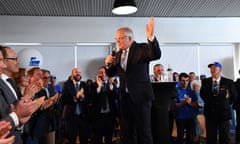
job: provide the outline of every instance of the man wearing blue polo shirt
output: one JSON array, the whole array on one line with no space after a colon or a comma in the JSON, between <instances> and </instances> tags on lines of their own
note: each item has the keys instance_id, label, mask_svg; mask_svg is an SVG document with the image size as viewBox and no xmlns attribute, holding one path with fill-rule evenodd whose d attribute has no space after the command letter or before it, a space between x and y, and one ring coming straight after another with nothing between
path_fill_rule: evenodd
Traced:
<instances>
[{"instance_id":1,"label":"man wearing blue polo shirt","mask_svg":"<svg viewBox=\"0 0 240 144\"><path fill-rule=\"evenodd\" d=\"M184 142L184 132L186 132L186 139L185 144L192 144L195 132L195 118L196 114L195 111L195 107L197 107L197 98L195 94L192 89L188 87L189 79L189 77L187 73L182 73L179 75L179 79L180 85L177 89L179 94L178 98L175 98L175 102L177 107L176 126L177 124L177 143L179 144L183 144Z\"/></svg>"}]
</instances>

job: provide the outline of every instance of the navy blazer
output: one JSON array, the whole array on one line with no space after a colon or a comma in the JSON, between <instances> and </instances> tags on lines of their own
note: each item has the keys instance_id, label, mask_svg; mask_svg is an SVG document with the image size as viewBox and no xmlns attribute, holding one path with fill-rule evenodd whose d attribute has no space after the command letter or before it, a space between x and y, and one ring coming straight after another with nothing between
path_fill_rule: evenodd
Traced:
<instances>
[{"instance_id":1,"label":"navy blazer","mask_svg":"<svg viewBox=\"0 0 240 144\"><path fill-rule=\"evenodd\" d=\"M0 112L0 120L5 120L11 122L11 124L14 130L15 126L15 125L12 118L8 115L13 111L11 111L9 102L12 98L9 97L11 93L10 90L5 84L1 78L0 81L0 107L1 105Z\"/></svg>"},{"instance_id":2,"label":"navy blazer","mask_svg":"<svg viewBox=\"0 0 240 144\"><path fill-rule=\"evenodd\" d=\"M45 136L48 132L49 128L49 109L50 108L46 109L39 108L32 116L28 123L29 125L29 134L30 134L35 137L40 138L45 138ZM47 99L47 94L45 90L43 89L40 90L40 91L36 93L34 97L37 98L41 98L39 97L45 96L45 99Z\"/></svg>"},{"instance_id":3,"label":"navy blazer","mask_svg":"<svg viewBox=\"0 0 240 144\"><path fill-rule=\"evenodd\" d=\"M95 117L96 115L101 113L102 105L103 105L104 97L105 95L107 98L109 103L110 113L111 114L115 117L119 116L117 108L117 105L116 100L118 100L118 94L117 89L115 85L113 85L113 90L110 90L109 86L108 85L106 91L101 90L98 94L97 91L97 83L95 83L94 86L95 87L91 90L94 92L93 101L93 110Z\"/></svg>"},{"instance_id":4,"label":"navy blazer","mask_svg":"<svg viewBox=\"0 0 240 144\"><path fill-rule=\"evenodd\" d=\"M12 111L10 107L10 104L17 104L18 100L15 97L12 91L11 90L1 78L0 79L0 120L5 120L10 122L12 126L12 131L11 129L10 135L14 135L15 136L15 140L14 144L20 144L22 143L21 136L21 132L18 130L17 130L12 118L9 115Z\"/></svg>"},{"instance_id":5,"label":"navy blazer","mask_svg":"<svg viewBox=\"0 0 240 144\"><path fill-rule=\"evenodd\" d=\"M233 80L228 79L224 77L221 77L220 82L219 94L216 96L214 96L212 88L213 86L213 81L211 76L210 78L209 78L202 80L202 85L200 91L200 95L204 101L205 105L204 106L204 113L206 117L218 118L223 120L227 120L231 119L231 107L232 103L236 101L237 97L237 93Z\"/></svg>"},{"instance_id":6,"label":"navy blazer","mask_svg":"<svg viewBox=\"0 0 240 144\"><path fill-rule=\"evenodd\" d=\"M62 94L62 101L64 105L63 116L64 119L71 119L75 114L76 104L78 103L80 107L81 111L81 115L85 117L87 117L88 113L87 103L86 100L86 95L87 97L86 93L84 98L82 98L78 99L77 102L74 100L74 98L76 95L75 87L73 81L70 79L68 79L64 84ZM84 94L87 90L86 83L82 81L80 82L79 91L82 87L84 90Z\"/></svg>"},{"instance_id":7,"label":"navy blazer","mask_svg":"<svg viewBox=\"0 0 240 144\"><path fill-rule=\"evenodd\" d=\"M129 51L126 71L123 70L120 63L122 51L120 49L120 51L116 53L116 58L112 65L108 70L107 68L107 73L110 77L115 75L117 72L120 78L120 91L121 95L124 95L127 86L128 92L133 102L140 103L146 101L152 100L154 97L153 88L152 90L152 85L149 78L149 62L153 60L159 59L161 56L161 51L158 42L156 38L155 37L153 41L148 41L148 45L147 43L137 43L134 41L129 49Z\"/></svg>"}]
</instances>

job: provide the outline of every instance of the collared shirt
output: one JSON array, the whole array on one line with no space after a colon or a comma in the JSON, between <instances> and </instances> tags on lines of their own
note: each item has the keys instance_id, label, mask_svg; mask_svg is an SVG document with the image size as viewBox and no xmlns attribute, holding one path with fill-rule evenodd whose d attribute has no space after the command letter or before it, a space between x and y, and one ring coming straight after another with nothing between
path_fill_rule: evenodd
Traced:
<instances>
[{"instance_id":1,"label":"collared shirt","mask_svg":"<svg viewBox=\"0 0 240 144\"><path fill-rule=\"evenodd\" d=\"M220 81L221 77L217 78L219 79L212 78L213 83L215 81L217 81L218 84L220 84Z\"/></svg>"},{"instance_id":2,"label":"collared shirt","mask_svg":"<svg viewBox=\"0 0 240 144\"><path fill-rule=\"evenodd\" d=\"M47 98L51 97L50 96L50 95L49 91L47 87L44 87L44 89L46 93Z\"/></svg>"},{"instance_id":3,"label":"collared shirt","mask_svg":"<svg viewBox=\"0 0 240 144\"><path fill-rule=\"evenodd\" d=\"M124 70L128 69L127 68L127 64L129 51L129 48L128 48L124 50L122 50L121 59L121 65Z\"/></svg>"},{"instance_id":4,"label":"collared shirt","mask_svg":"<svg viewBox=\"0 0 240 144\"><path fill-rule=\"evenodd\" d=\"M103 95L105 95L106 100L105 98L106 102L106 108L104 109L103 105L102 105L100 113L109 113L110 111L110 107L108 97L107 98L106 93L103 93ZM105 88L107 88L108 86L108 82L106 81L103 82L103 89L105 84ZM109 87L110 88L110 85Z\"/></svg>"},{"instance_id":5,"label":"collared shirt","mask_svg":"<svg viewBox=\"0 0 240 144\"><path fill-rule=\"evenodd\" d=\"M80 86L80 81L76 82L78 81L73 81L75 87L77 83L79 88Z\"/></svg>"},{"instance_id":6,"label":"collared shirt","mask_svg":"<svg viewBox=\"0 0 240 144\"><path fill-rule=\"evenodd\" d=\"M7 75L3 74L1 74L1 78L7 85L11 90L16 98L16 100L18 100L17 95L15 91L11 85L7 80L9 77ZM14 123L14 124L17 128L19 125L19 120L17 114L15 112L11 112L9 115L12 119Z\"/></svg>"},{"instance_id":7,"label":"collared shirt","mask_svg":"<svg viewBox=\"0 0 240 144\"><path fill-rule=\"evenodd\" d=\"M1 78L5 83L6 85L7 83L7 85L10 89L14 95L16 99L17 101L18 99L17 95L13 87L12 86L7 80L9 77L7 75L3 74L2 73Z\"/></svg>"}]
</instances>

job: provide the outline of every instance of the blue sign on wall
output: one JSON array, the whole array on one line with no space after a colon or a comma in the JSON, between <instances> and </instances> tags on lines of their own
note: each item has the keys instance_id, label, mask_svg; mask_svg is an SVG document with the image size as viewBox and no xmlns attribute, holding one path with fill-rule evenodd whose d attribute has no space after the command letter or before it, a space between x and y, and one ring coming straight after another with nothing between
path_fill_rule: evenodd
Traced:
<instances>
[{"instance_id":1,"label":"blue sign on wall","mask_svg":"<svg viewBox=\"0 0 240 144\"><path fill-rule=\"evenodd\" d=\"M40 62L40 60L35 57L30 57L29 67L30 66L39 66Z\"/></svg>"}]
</instances>

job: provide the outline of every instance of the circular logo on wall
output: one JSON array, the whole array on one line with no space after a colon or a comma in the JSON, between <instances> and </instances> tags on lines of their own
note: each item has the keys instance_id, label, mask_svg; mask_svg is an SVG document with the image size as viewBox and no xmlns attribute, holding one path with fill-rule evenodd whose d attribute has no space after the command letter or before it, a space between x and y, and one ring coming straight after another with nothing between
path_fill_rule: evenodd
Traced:
<instances>
[{"instance_id":1,"label":"circular logo on wall","mask_svg":"<svg viewBox=\"0 0 240 144\"><path fill-rule=\"evenodd\" d=\"M21 50L20 50L17 55L19 60L19 67L28 69L32 67L37 67L35 66L39 67L41 66L43 62L41 53L37 50L32 48L25 48Z\"/></svg>"}]
</instances>

